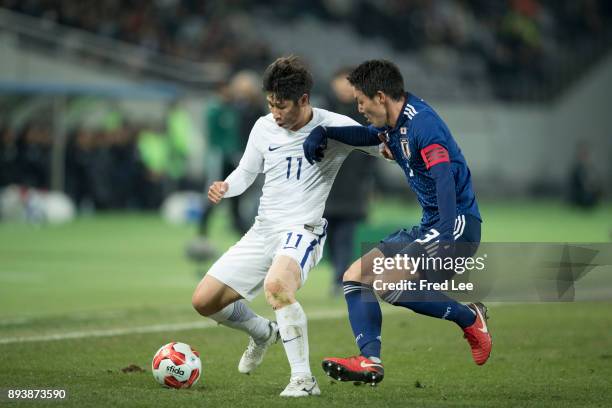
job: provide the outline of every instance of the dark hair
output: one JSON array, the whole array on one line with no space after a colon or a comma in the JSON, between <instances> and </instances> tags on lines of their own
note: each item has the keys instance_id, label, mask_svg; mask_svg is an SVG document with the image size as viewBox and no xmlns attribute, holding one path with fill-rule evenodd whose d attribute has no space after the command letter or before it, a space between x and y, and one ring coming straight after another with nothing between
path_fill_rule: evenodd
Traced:
<instances>
[{"instance_id":1,"label":"dark hair","mask_svg":"<svg viewBox=\"0 0 612 408\"><path fill-rule=\"evenodd\" d=\"M379 90L390 97L394 100L399 100L405 94L404 87L403 78L397 66L392 62L385 60L369 60L356 67L348 76L348 80L356 89L361 91L369 98L373 98Z\"/></svg>"},{"instance_id":2,"label":"dark hair","mask_svg":"<svg viewBox=\"0 0 612 408\"><path fill-rule=\"evenodd\" d=\"M273 94L277 99L284 100L290 100L297 102L302 95L306 94L310 95L313 84L313 78L303 62L296 56L280 57L267 67L263 75L263 88L264 92Z\"/></svg>"}]
</instances>

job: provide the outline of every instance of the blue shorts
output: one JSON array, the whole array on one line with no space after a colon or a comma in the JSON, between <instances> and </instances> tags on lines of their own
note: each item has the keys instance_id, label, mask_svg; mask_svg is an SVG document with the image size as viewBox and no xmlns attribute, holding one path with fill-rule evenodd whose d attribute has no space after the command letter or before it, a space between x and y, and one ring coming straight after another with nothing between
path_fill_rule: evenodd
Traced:
<instances>
[{"instance_id":1,"label":"blue shorts","mask_svg":"<svg viewBox=\"0 0 612 408\"><path fill-rule=\"evenodd\" d=\"M393 257L398 254L405 254L412 257L418 257L424 255L432 256L438 249L438 241L439 233L435 225L430 228L425 228L421 226L414 226L410 230L402 229L393 233L381 240L377 247L386 257ZM458 215L455 221L454 233L455 243L454 249L452 254L447 254L447 256L458 257L470 257L474 255L478 249L481 238L481 221L476 217L469 215ZM427 276L429 271L423 271Z\"/></svg>"}]
</instances>

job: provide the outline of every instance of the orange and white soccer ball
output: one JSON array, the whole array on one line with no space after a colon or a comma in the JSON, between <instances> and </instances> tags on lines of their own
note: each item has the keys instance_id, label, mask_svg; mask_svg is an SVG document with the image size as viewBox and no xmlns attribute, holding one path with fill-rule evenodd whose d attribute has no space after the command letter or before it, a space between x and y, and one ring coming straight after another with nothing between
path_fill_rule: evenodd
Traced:
<instances>
[{"instance_id":1,"label":"orange and white soccer ball","mask_svg":"<svg viewBox=\"0 0 612 408\"><path fill-rule=\"evenodd\" d=\"M152 373L157 382L164 386L178 389L191 387L199 380L202 370L199 353L188 344L177 342L172 342L163 346L155 353L152 363Z\"/></svg>"}]
</instances>

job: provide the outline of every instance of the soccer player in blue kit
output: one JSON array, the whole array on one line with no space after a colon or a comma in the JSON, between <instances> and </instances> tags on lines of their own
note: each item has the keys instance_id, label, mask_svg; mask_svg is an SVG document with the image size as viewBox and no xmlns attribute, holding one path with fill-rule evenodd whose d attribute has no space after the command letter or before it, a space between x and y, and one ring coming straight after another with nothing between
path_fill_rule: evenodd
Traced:
<instances>
[{"instance_id":1,"label":"soccer player in blue kit","mask_svg":"<svg viewBox=\"0 0 612 408\"><path fill-rule=\"evenodd\" d=\"M476 364L483 365L491 353L491 338L487 325L487 309L482 303L461 304L439 291L432 290L404 291L400 290L374 291L372 270L376 259L403 254L418 257L426 254L431 257L466 257L474 255L480 241L482 221L472 187L470 171L462 153L443 120L425 101L405 91L402 75L395 64L384 60L370 60L361 64L349 74L348 79L353 87L359 111L369 120L370 126L318 127L313 130L303 144L305 156L311 164L322 159L329 138L353 146L373 146L382 143L383 155L395 161L402 169L423 210L420 225L408 230L402 229L386 237L373 249L354 262L344 274L343 285L351 326L361 354L346 358L325 358L322 364L325 372L336 379L375 384L383 380L384 372L381 357L381 336L382 315L376 294L390 304L410 309L417 313L454 322L461 328L471 348L472 356ZM410 279L428 279L429 270L412 270Z\"/></svg>"}]
</instances>

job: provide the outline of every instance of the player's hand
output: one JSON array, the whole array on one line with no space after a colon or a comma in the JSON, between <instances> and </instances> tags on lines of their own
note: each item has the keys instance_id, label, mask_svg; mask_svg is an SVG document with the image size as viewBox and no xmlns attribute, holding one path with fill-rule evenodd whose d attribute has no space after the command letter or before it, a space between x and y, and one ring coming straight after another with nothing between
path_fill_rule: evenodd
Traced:
<instances>
[{"instance_id":1,"label":"player's hand","mask_svg":"<svg viewBox=\"0 0 612 408\"><path fill-rule=\"evenodd\" d=\"M386 144L387 143L383 143L379 144L379 153L387 160L393 161L395 160L393 154L389 148Z\"/></svg>"},{"instance_id":2,"label":"player's hand","mask_svg":"<svg viewBox=\"0 0 612 408\"><path fill-rule=\"evenodd\" d=\"M323 152L327 147L327 138L326 131L325 127L321 126L316 126L311 132L304 142L303 145L304 154L307 161L312 165L315 161L319 162L324 156Z\"/></svg>"},{"instance_id":3,"label":"player's hand","mask_svg":"<svg viewBox=\"0 0 612 408\"><path fill-rule=\"evenodd\" d=\"M379 132L378 137L381 143L379 145L379 152L386 160L395 161L394 156L387 143L389 139L388 137L388 133L386 132Z\"/></svg>"},{"instance_id":4,"label":"player's hand","mask_svg":"<svg viewBox=\"0 0 612 408\"><path fill-rule=\"evenodd\" d=\"M209 187L208 194L208 199L214 204L218 204L223 198L229 187L228 183L223 181L216 181Z\"/></svg>"}]
</instances>

